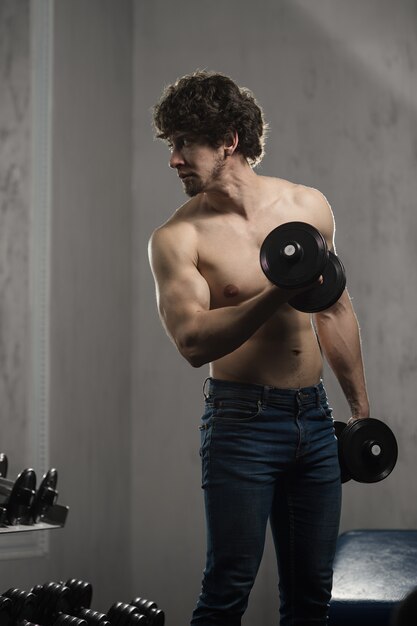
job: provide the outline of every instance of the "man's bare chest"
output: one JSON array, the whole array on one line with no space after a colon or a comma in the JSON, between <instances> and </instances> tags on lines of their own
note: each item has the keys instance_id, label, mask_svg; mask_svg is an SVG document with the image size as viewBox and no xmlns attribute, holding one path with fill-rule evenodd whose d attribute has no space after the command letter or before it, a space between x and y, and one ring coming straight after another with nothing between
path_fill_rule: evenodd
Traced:
<instances>
[{"instance_id":1,"label":"man's bare chest","mask_svg":"<svg viewBox=\"0 0 417 626\"><path fill-rule=\"evenodd\" d=\"M198 243L198 269L210 287L212 308L236 304L245 301L261 292L267 284L267 280L261 268L259 258L261 245L267 234L277 225L276 220L269 220L255 226L239 226L214 224L201 233Z\"/></svg>"}]
</instances>

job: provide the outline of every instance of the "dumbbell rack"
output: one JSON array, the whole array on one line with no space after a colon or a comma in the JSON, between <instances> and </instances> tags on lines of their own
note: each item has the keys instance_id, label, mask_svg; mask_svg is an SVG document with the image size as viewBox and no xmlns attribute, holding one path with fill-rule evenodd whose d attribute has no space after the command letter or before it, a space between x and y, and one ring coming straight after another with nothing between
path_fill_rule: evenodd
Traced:
<instances>
[{"instance_id":1,"label":"dumbbell rack","mask_svg":"<svg viewBox=\"0 0 417 626\"><path fill-rule=\"evenodd\" d=\"M10 589L0 594L0 626L19 624L46 624L50 626L136 626L140 623L144 626L164 626L165 615L155 602L139 597L134 598L130 603L115 602L106 614L91 610L92 588L91 584L71 578L68 582L49 582L42 585L37 585L27 592L20 589ZM34 470L30 469L23 470L14 482L7 480L7 457L0 452L0 471L2 495L1 506L0 533L24 532L64 527L69 507L56 504L57 469L51 468L43 478L40 486L36 489L36 476Z\"/></svg>"},{"instance_id":2,"label":"dumbbell rack","mask_svg":"<svg viewBox=\"0 0 417 626\"><path fill-rule=\"evenodd\" d=\"M57 470L52 468L45 474L40 485L36 486L36 476L33 469L24 469L14 481L7 481L8 461L6 454L0 452L0 477L2 481L2 498L0 522L0 534L54 529L64 527L69 510L68 506L58 505L56 501L58 496L56 489L57 481ZM22 516L17 513L20 505Z\"/></svg>"},{"instance_id":3,"label":"dumbbell rack","mask_svg":"<svg viewBox=\"0 0 417 626\"><path fill-rule=\"evenodd\" d=\"M0 527L0 534L8 533L25 532L56 529L64 527L69 509L69 507L56 504L48 508L47 516L44 521L29 525L19 525L19 524Z\"/></svg>"}]
</instances>

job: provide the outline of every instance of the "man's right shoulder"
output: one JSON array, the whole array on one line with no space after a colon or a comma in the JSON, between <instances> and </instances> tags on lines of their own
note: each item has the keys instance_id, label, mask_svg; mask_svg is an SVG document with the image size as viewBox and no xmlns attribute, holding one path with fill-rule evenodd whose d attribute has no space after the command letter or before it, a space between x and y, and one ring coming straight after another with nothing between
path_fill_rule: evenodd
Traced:
<instances>
[{"instance_id":1,"label":"man's right shoulder","mask_svg":"<svg viewBox=\"0 0 417 626\"><path fill-rule=\"evenodd\" d=\"M196 231L193 223L176 213L163 224L155 229L151 235L150 240L155 242L162 241L169 241L175 239L187 239L194 236Z\"/></svg>"},{"instance_id":2,"label":"man's right shoulder","mask_svg":"<svg viewBox=\"0 0 417 626\"><path fill-rule=\"evenodd\" d=\"M162 235L172 233L170 232L188 231L193 229L193 219L195 212L195 204L192 198L174 211L174 212L165 222L155 229L154 233L161 233Z\"/></svg>"},{"instance_id":3,"label":"man's right shoulder","mask_svg":"<svg viewBox=\"0 0 417 626\"><path fill-rule=\"evenodd\" d=\"M175 210L169 218L154 231L156 233L160 233L163 235L167 234L167 236L173 231L177 234L181 231L190 232L195 229L194 224L195 218L199 205L198 198L191 198L186 202Z\"/></svg>"},{"instance_id":4,"label":"man's right shoulder","mask_svg":"<svg viewBox=\"0 0 417 626\"><path fill-rule=\"evenodd\" d=\"M155 256L180 256L185 255L193 259L197 256L196 252L197 246L197 233L195 225L193 221L187 217L188 211L184 210L185 206L180 208L164 223L155 229L151 235L149 241L149 253L151 258Z\"/></svg>"}]
</instances>

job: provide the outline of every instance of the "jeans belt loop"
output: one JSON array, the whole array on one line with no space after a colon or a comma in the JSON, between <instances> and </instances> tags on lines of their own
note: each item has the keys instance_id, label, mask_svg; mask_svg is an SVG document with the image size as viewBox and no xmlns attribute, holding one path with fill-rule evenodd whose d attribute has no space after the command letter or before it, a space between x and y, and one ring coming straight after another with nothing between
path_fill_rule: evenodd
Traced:
<instances>
[{"instance_id":1,"label":"jeans belt loop","mask_svg":"<svg viewBox=\"0 0 417 626\"><path fill-rule=\"evenodd\" d=\"M321 404L320 390L318 385L315 386L316 398L316 407L319 408L320 408Z\"/></svg>"},{"instance_id":2,"label":"jeans belt loop","mask_svg":"<svg viewBox=\"0 0 417 626\"><path fill-rule=\"evenodd\" d=\"M205 400L209 400L208 399L210 395L210 384L208 393L206 393L207 388L207 384L210 380L211 383L211 377L207 377L204 382L203 385L202 389Z\"/></svg>"},{"instance_id":3,"label":"jeans belt loop","mask_svg":"<svg viewBox=\"0 0 417 626\"><path fill-rule=\"evenodd\" d=\"M261 398L261 404L264 408L267 405L269 397L270 391L270 387L268 386L263 386Z\"/></svg>"}]
</instances>

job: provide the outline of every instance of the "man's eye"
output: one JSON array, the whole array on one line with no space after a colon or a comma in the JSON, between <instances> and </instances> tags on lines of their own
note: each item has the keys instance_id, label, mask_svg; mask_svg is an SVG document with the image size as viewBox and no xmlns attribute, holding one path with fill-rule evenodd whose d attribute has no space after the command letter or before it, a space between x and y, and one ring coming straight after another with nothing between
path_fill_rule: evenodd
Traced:
<instances>
[{"instance_id":1,"label":"man's eye","mask_svg":"<svg viewBox=\"0 0 417 626\"><path fill-rule=\"evenodd\" d=\"M175 140L168 143L168 145L171 151L175 149L180 150L185 147L189 147L190 146L192 142L189 138L185 137L181 138L179 138Z\"/></svg>"}]
</instances>

